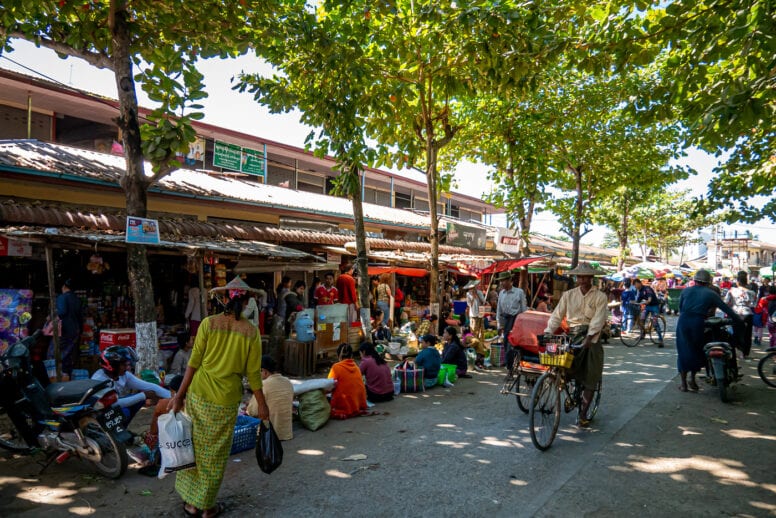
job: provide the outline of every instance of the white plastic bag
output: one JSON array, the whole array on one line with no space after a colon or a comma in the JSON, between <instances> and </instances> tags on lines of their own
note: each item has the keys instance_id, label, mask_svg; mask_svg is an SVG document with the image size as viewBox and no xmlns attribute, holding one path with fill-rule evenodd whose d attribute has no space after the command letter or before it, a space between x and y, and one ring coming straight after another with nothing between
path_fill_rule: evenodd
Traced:
<instances>
[{"instance_id":1,"label":"white plastic bag","mask_svg":"<svg viewBox=\"0 0 776 518\"><path fill-rule=\"evenodd\" d=\"M158 419L159 437L158 442L161 455L161 468L158 475L159 480L170 473L196 467L192 434L192 420L182 412L177 413L171 412L161 415Z\"/></svg>"}]
</instances>

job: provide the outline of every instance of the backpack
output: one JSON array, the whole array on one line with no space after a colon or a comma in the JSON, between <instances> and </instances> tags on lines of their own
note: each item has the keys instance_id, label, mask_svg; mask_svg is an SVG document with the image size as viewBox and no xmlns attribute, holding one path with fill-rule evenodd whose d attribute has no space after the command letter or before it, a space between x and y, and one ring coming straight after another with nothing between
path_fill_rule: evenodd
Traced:
<instances>
[{"instance_id":1,"label":"backpack","mask_svg":"<svg viewBox=\"0 0 776 518\"><path fill-rule=\"evenodd\" d=\"M768 308L767 309L770 323L775 324L776 324L776 299L772 299L768 304Z\"/></svg>"}]
</instances>

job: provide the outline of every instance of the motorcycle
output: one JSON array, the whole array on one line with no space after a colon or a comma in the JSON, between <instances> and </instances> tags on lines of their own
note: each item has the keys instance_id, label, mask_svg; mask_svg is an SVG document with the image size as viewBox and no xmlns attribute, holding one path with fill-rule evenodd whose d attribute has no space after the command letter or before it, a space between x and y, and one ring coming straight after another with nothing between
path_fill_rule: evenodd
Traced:
<instances>
[{"instance_id":1,"label":"motorcycle","mask_svg":"<svg viewBox=\"0 0 776 518\"><path fill-rule=\"evenodd\" d=\"M133 437L126 429L125 418L121 408L117 405L118 395L108 381L82 380L49 384L45 389L32 374L30 366L30 348L41 335L40 329L30 336L10 346L5 354L0 357L0 447L21 454L32 454L42 450L49 456L41 472L55 461L60 464L73 455L91 463L101 475L114 479L121 477L127 469L128 459L125 443Z\"/></svg>"},{"instance_id":2,"label":"motorcycle","mask_svg":"<svg viewBox=\"0 0 776 518\"><path fill-rule=\"evenodd\" d=\"M704 347L704 352L707 359L707 380L713 385L717 386L722 402L729 402L728 388L743 377L738 370L735 346L735 336L727 330L733 323L732 319L712 317L705 320L704 331L710 339Z\"/></svg>"}]
</instances>

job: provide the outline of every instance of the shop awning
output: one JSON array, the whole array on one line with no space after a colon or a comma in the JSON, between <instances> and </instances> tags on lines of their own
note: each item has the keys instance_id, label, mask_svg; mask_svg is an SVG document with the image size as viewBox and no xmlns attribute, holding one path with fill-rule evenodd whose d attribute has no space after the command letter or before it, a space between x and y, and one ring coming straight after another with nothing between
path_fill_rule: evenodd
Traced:
<instances>
[{"instance_id":1,"label":"shop awning","mask_svg":"<svg viewBox=\"0 0 776 518\"><path fill-rule=\"evenodd\" d=\"M535 257L529 257L511 260L501 260L495 262L488 267L482 270L481 274L489 274L513 270L544 259L547 259L548 256L537 256Z\"/></svg>"},{"instance_id":2,"label":"shop awning","mask_svg":"<svg viewBox=\"0 0 776 518\"><path fill-rule=\"evenodd\" d=\"M381 266L368 266L368 275L373 276L380 275L384 273L393 273L400 275L411 277L424 277L430 273L427 270L419 268L403 267Z\"/></svg>"},{"instance_id":3,"label":"shop awning","mask_svg":"<svg viewBox=\"0 0 776 518\"><path fill-rule=\"evenodd\" d=\"M313 264L324 263L321 258L301 251L277 245L253 240L219 240L188 236L173 236L163 235L159 244L145 245L150 248L179 250L185 253L201 251L257 258L261 258L267 261L299 262ZM51 228L29 227L0 227L0 235L15 238L41 242L45 241L62 243L79 242L86 244L103 244L121 247L126 246L124 232L89 230L64 227Z\"/></svg>"}]
</instances>

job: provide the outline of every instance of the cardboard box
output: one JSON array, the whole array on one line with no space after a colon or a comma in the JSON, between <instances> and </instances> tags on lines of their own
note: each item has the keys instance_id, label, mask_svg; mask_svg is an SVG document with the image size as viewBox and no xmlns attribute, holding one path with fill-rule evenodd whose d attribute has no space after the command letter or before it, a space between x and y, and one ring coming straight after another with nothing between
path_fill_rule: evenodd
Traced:
<instances>
[{"instance_id":1,"label":"cardboard box","mask_svg":"<svg viewBox=\"0 0 776 518\"><path fill-rule=\"evenodd\" d=\"M100 331L100 351L102 351L109 347L116 345L134 347L136 346L136 334L134 328L126 328L124 329L109 329Z\"/></svg>"}]
</instances>

